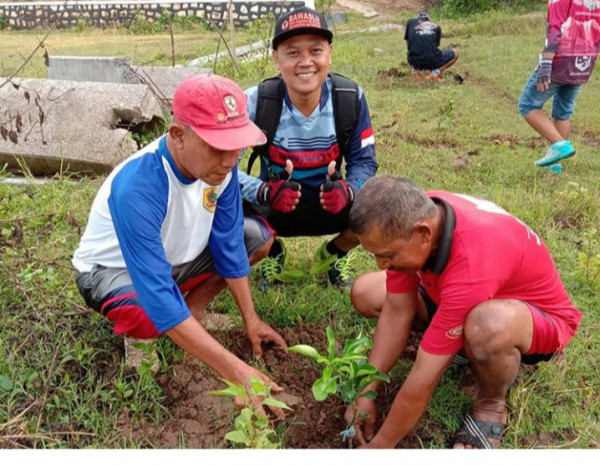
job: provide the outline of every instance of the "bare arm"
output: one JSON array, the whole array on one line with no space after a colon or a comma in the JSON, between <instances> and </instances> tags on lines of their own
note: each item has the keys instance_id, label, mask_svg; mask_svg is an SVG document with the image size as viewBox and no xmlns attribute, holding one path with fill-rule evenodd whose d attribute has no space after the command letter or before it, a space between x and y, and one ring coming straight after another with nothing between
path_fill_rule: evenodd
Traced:
<instances>
[{"instance_id":1,"label":"bare arm","mask_svg":"<svg viewBox=\"0 0 600 466\"><path fill-rule=\"evenodd\" d=\"M216 371L225 379L239 385L246 385L252 377L257 377L269 385L274 392L283 391L280 387L259 371L249 366L227 350L217 341L200 325L196 319L191 316L179 324L165 332L179 347L206 364ZM286 417L280 408L268 407L279 420ZM262 407L258 401L257 408L262 411Z\"/></svg>"},{"instance_id":2,"label":"bare arm","mask_svg":"<svg viewBox=\"0 0 600 466\"><path fill-rule=\"evenodd\" d=\"M436 386L452 360L453 355L438 356L427 353L423 350L419 349L416 362L396 397L391 409L382 426L371 442L367 446L371 448L393 448L414 426L422 416Z\"/></svg>"}]
</instances>

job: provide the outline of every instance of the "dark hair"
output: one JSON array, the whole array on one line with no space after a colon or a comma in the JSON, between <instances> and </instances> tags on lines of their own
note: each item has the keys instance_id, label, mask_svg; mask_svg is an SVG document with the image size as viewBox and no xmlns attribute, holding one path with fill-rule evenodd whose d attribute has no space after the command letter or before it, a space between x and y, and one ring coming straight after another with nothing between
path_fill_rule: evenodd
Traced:
<instances>
[{"instance_id":1,"label":"dark hair","mask_svg":"<svg viewBox=\"0 0 600 466\"><path fill-rule=\"evenodd\" d=\"M419 219L426 218L433 218L436 214L436 207L432 200L426 196L425 192L407 178L394 175L381 175L368 180L357 195L350 213L349 222L349 228L356 234L363 234L375 227L380 227L383 240L404 239L410 239L414 226Z\"/></svg>"}]
</instances>

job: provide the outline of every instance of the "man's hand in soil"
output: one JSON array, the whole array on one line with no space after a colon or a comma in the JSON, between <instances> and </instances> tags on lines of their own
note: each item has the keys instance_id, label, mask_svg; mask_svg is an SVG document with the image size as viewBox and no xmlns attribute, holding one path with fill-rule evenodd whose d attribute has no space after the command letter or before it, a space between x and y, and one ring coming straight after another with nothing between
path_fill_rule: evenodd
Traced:
<instances>
[{"instance_id":1,"label":"man's hand in soil","mask_svg":"<svg viewBox=\"0 0 600 466\"><path fill-rule=\"evenodd\" d=\"M354 418L354 426L356 431L356 435L353 440L360 446L366 445L374 436L374 429L377 412L375 402L366 398L362 397L358 400L356 409L359 414L355 416L354 408L350 405L347 409L344 417L347 424L351 423ZM365 413L369 416L364 416Z\"/></svg>"},{"instance_id":2,"label":"man's hand in soil","mask_svg":"<svg viewBox=\"0 0 600 466\"><path fill-rule=\"evenodd\" d=\"M254 357L258 360L262 355L261 342L272 342L278 348L287 349L287 345L284 339L278 333L262 320L259 319L253 322L247 323L246 328L246 334L252 345Z\"/></svg>"},{"instance_id":3,"label":"man's hand in soil","mask_svg":"<svg viewBox=\"0 0 600 466\"><path fill-rule=\"evenodd\" d=\"M272 395L276 393L280 393L284 390L268 377L254 368L247 366L247 370L242 381L235 383L241 383L247 386L250 384L250 380L255 377L261 380L270 387ZM268 417L264 407L261 403L263 397L250 397L249 400L252 405L262 414L266 417ZM281 420L285 419L285 412L280 408L272 406L267 406L270 412L274 415L276 419ZM235 397L234 402L237 409L241 410L246 407L246 406L239 397ZM249 390L247 387L247 393Z\"/></svg>"}]
</instances>

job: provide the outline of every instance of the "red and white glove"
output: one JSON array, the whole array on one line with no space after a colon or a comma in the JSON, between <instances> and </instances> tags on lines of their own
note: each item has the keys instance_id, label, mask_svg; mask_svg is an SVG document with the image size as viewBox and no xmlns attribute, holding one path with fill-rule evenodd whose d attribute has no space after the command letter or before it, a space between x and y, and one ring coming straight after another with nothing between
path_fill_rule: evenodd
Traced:
<instances>
[{"instance_id":1,"label":"red and white glove","mask_svg":"<svg viewBox=\"0 0 600 466\"><path fill-rule=\"evenodd\" d=\"M337 214L352 203L354 199L354 192L348 183L342 179L341 174L335 170L335 162L331 162L328 168L327 181L321 186L320 201L323 209L333 214Z\"/></svg>"},{"instance_id":2,"label":"red and white glove","mask_svg":"<svg viewBox=\"0 0 600 466\"><path fill-rule=\"evenodd\" d=\"M289 159L286 163L286 169L282 172L280 180L276 181L263 182L258 191L257 196L259 204L270 207L276 210L286 213L292 212L296 207L301 196L301 187L299 183L292 181L288 181L293 170L293 164Z\"/></svg>"}]
</instances>

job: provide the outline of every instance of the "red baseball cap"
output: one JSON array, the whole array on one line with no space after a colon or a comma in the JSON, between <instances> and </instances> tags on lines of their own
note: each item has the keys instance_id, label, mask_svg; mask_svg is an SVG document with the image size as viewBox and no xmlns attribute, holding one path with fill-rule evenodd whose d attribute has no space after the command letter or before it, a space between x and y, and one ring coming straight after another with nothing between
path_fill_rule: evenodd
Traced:
<instances>
[{"instance_id":1,"label":"red baseball cap","mask_svg":"<svg viewBox=\"0 0 600 466\"><path fill-rule=\"evenodd\" d=\"M174 119L181 123L188 124L201 139L216 149L229 151L241 149L266 143L266 136L249 118L246 108L246 97L241 88L234 82L224 77L217 75L202 74L188 77L179 84L174 93L172 107Z\"/></svg>"}]
</instances>

